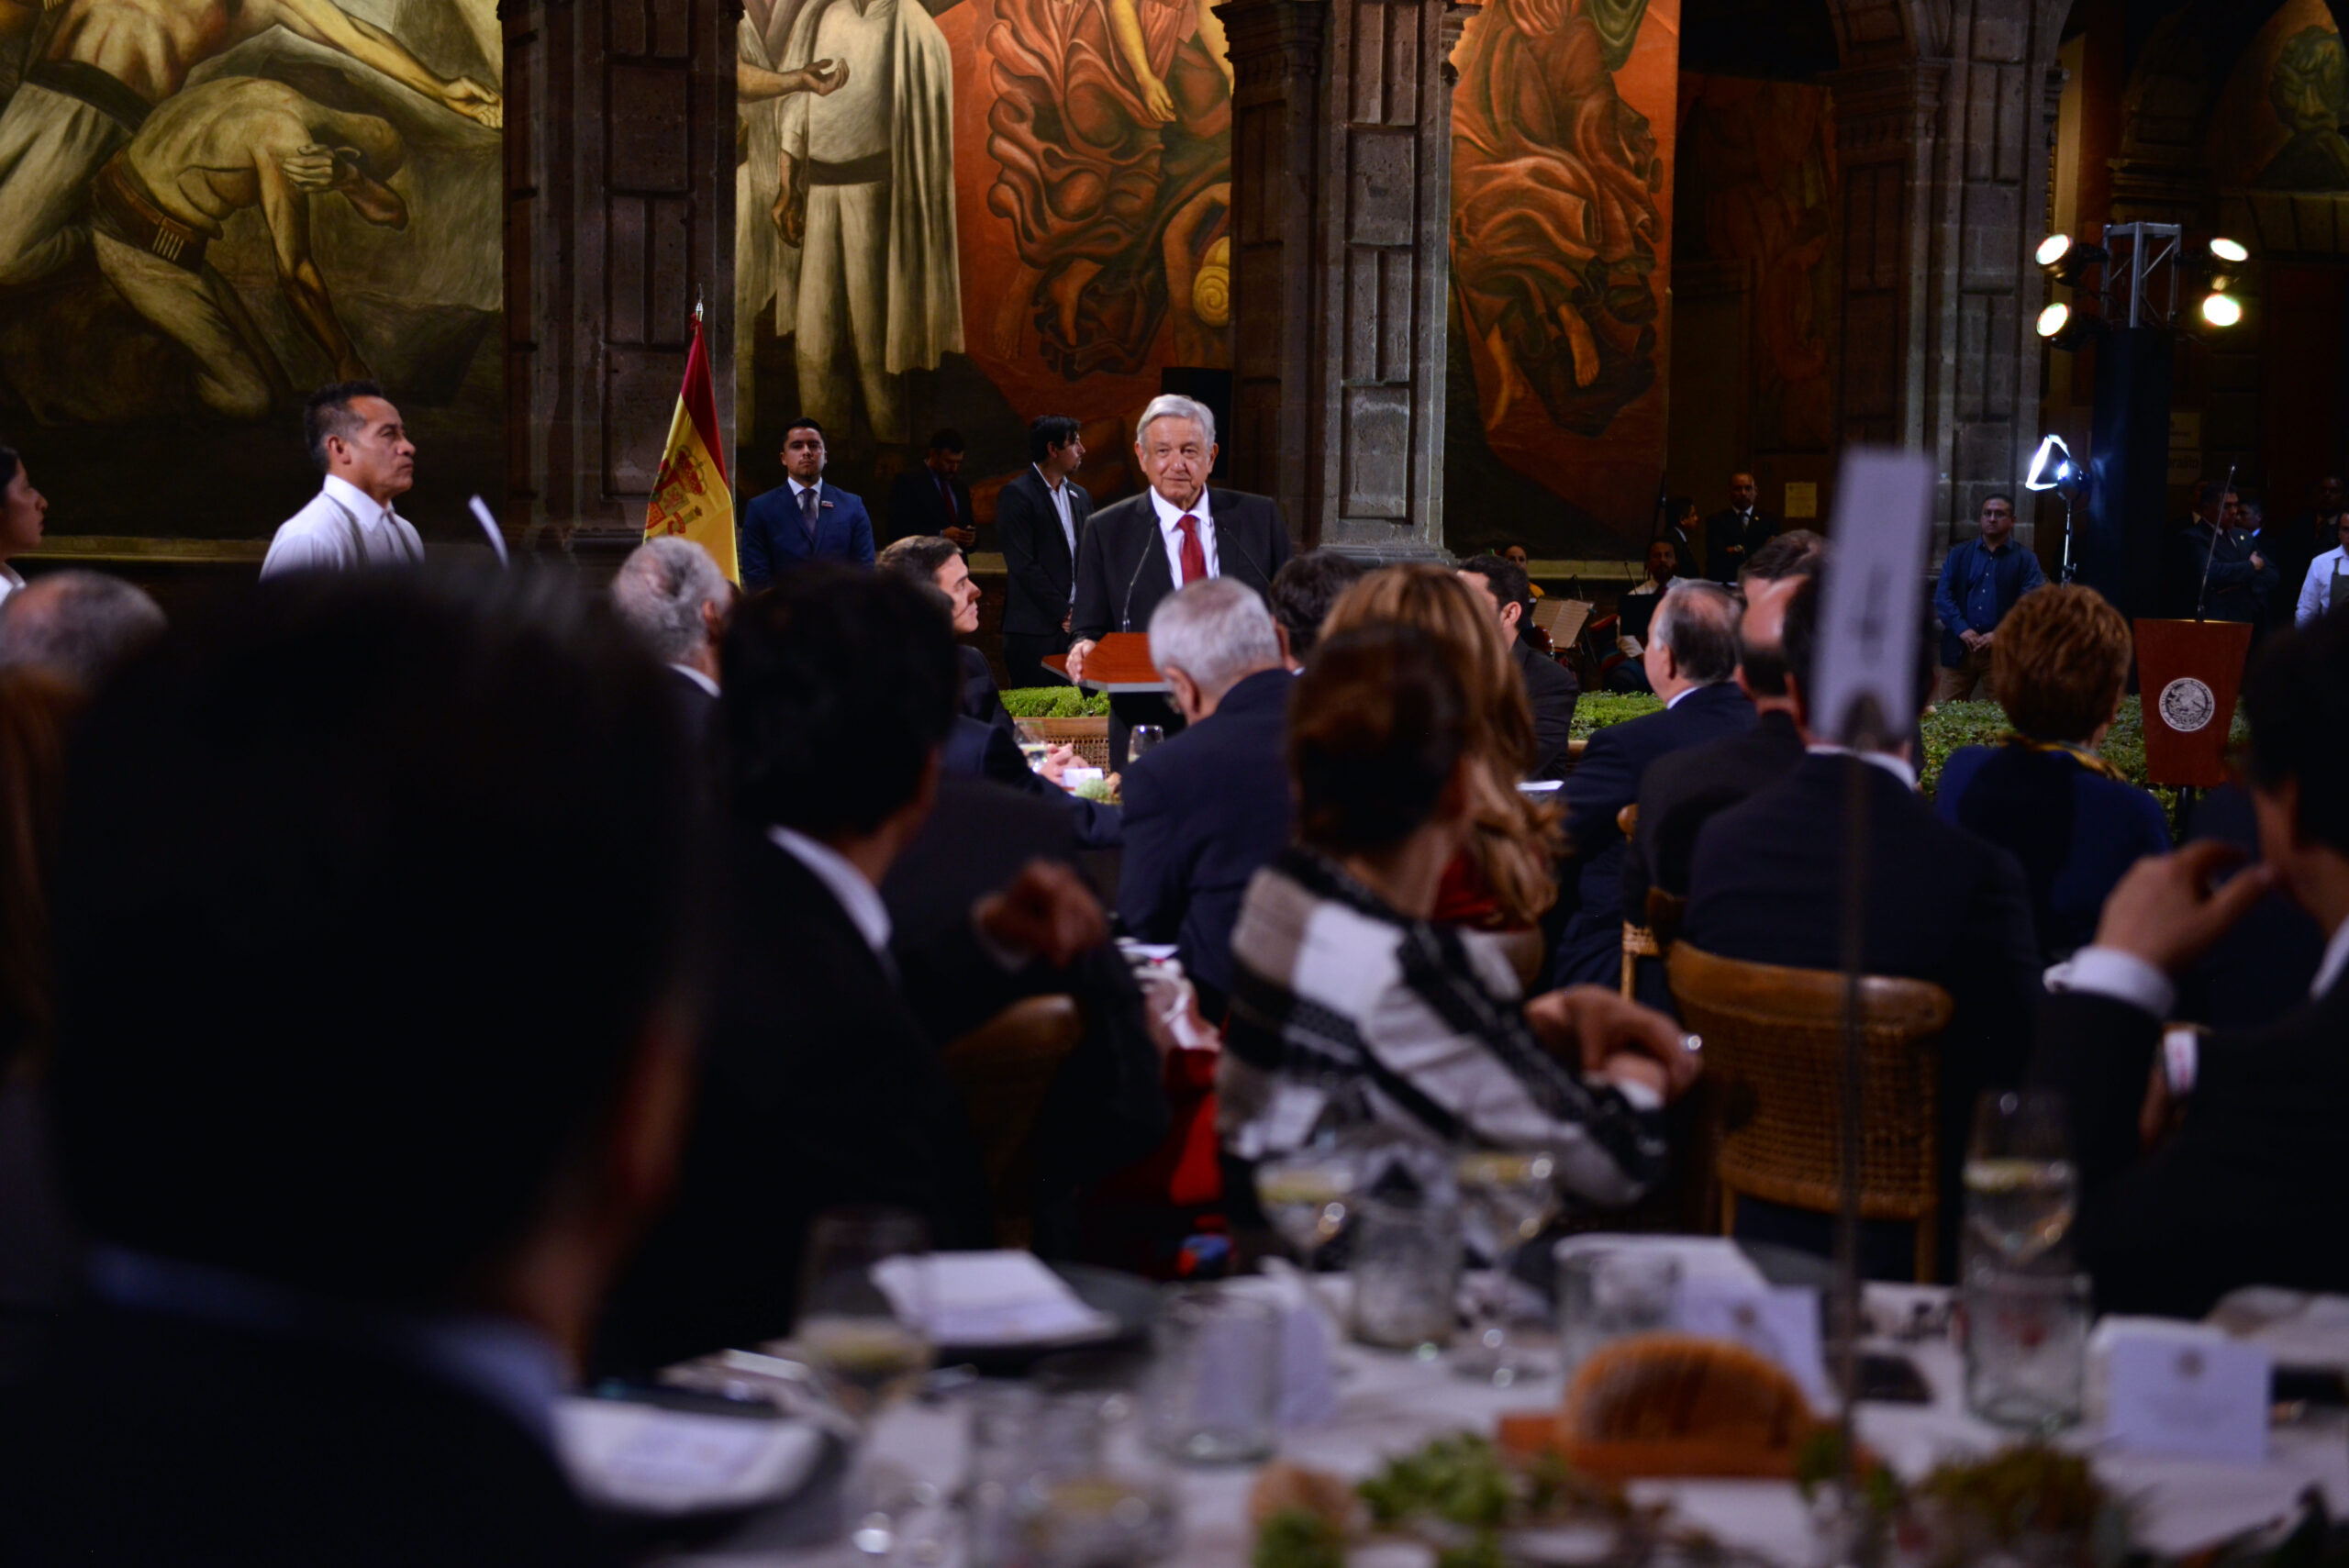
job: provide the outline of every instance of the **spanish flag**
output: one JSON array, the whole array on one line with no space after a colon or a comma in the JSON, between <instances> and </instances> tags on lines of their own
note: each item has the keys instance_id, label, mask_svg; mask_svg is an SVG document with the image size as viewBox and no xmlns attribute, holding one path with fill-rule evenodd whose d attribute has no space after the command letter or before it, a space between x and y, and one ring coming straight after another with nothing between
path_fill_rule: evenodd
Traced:
<instances>
[{"instance_id":1,"label":"spanish flag","mask_svg":"<svg viewBox=\"0 0 2349 1568\"><path fill-rule=\"evenodd\" d=\"M704 547L729 580L740 584L734 516L717 413L714 381L703 335L701 309L697 306L684 384L648 512L644 539L678 535Z\"/></svg>"}]
</instances>

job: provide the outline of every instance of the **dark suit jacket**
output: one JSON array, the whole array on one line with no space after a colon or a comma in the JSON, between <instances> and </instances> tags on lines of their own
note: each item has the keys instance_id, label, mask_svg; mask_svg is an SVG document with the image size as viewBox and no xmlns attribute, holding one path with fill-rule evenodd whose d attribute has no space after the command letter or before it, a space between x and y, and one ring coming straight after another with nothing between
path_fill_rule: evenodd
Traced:
<instances>
[{"instance_id":1,"label":"dark suit jacket","mask_svg":"<svg viewBox=\"0 0 2349 1568\"><path fill-rule=\"evenodd\" d=\"M1940 819L1920 796L1882 768L1864 763L1867 799L1866 967L1870 973L1929 980L1951 993L1954 1014L1941 1045L1940 1129L1945 1246L1954 1242L1964 1203L1956 1181L1978 1092L2019 1082L2028 1062L2032 1023L2041 995L2039 958L2022 873L2009 854ZM1847 759L1808 755L1787 774L1742 804L1716 813L1698 834L1683 940L1719 957L1827 971L1840 967Z\"/></svg>"},{"instance_id":2,"label":"dark suit jacket","mask_svg":"<svg viewBox=\"0 0 2349 1568\"><path fill-rule=\"evenodd\" d=\"M1620 973L1621 869L1627 850L1616 820L1622 807L1636 801L1646 769L1663 755L1748 730L1755 721L1753 705L1732 682L1692 689L1677 705L1656 714L1594 731L1564 789L1568 857L1562 868L1561 895L1573 906L1557 954L1554 984L1617 984Z\"/></svg>"},{"instance_id":3,"label":"dark suit jacket","mask_svg":"<svg viewBox=\"0 0 2349 1568\"><path fill-rule=\"evenodd\" d=\"M2321 963L2326 938L2314 919L2281 890L2271 890L2178 980L2176 1017L2224 1030L2277 1022L2299 1009ZM2262 858L2251 798L2240 784L2227 784L2205 793L2193 809L2188 840L2214 840L2241 848L2251 865Z\"/></svg>"},{"instance_id":4,"label":"dark suit jacket","mask_svg":"<svg viewBox=\"0 0 2349 1568\"><path fill-rule=\"evenodd\" d=\"M1170 739L1129 766L1123 777L1125 843L1118 906L1128 933L1147 942L1175 942L1185 972L1197 984L1205 1016L1217 1020L1234 980L1230 940L1250 879L1287 845L1294 816L1286 758L1286 705L1294 677L1274 669L1250 675L1230 688L1212 716Z\"/></svg>"},{"instance_id":5,"label":"dark suit jacket","mask_svg":"<svg viewBox=\"0 0 2349 1568\"><path fill-rule=\"evenodd\" d=\"M1009 580L1001 628L1006 635L1052 636L1061 632L1063 620L1070 616L1076 565L1050 493L1033 465L1003 486L996 504L996 526ZM1093 508L1089 493L1071 480L1065 484L1075 534L1082 540Z\"/></svg>"},{"instance_id":6,"label":"dark suit jacket","mask_svg":"<svg viewBox=\"0 0 2349 1568\"><path fill-rule=\"evenodd\" d=\"M1147 632L1151 612L1174 591L1172 571L1148 491L1095 512L1079 540L1072 632L1077 639L1097 639L1115 631ZM1208 490L1208 505L1217 538L1219 574L1243 582L1268 595L1271 578L1294 552L1289 535L1277 506L1269 498L1222 489Z\"/></svg>"},{"instance_id":7,"label":"dark suit jacket","mask_svg":"<svg viewBox=\"0 0 2349 1568\"><path fill-rule=\"evenodd\" d=\"M2263 629L2270 618L2270 601L2282 580L2277 563L2258 549L2256 536L2247 529L2236 528L2221 533L2197 517L2174 536L2170 566L2172 614L2185 618L2195 616L2199 600L2208 619L2244 622ZM2266 564L2254 567L2250 558L2257 552Z\"/></svg>"},{"instance_id":8,"label":"dark suit jacket","mask_svg":"<svg viewBox=\"0 0 2349 1568\"><path fill-rule=\"evenodd\" d=\"M943 745L941 765L949 776L990 782L1047 805L1063 818L1077 847L1087 849L1115 849L1123 842L1119 806L1085 799L1063 790L1034 772L1020 751L1013 732L958 714Z\"/></svg>"},{"instance_id":9,"label":"dark suit jacket","mask_svg":"<svg viewBox=\"0 0 2349 1568\"><path fill-rule=\"evenodd\" d=\"M1657 759L1643 775L1637 796L1638 818L1621 876L1623 918L1637 924L1645 922L1647 892L1652 885L1686 897L1698 833L1715 813L1739 804L1791 771L1806 755L1803 740L1789 715L1776 710L1760 714L1752 728L1706 744L1674 751Z\"/></svg>"},{"instance_id":10,"label":"dark suit jacket","mask_svg":"<svg viewBox=\"0 0 2349 1568\"><path fill-rule=\"evenodd\" d=\"M887 538L890 541L918 535L942 536L949 525L975 530L970 487L958 476L949 481L954 498L955 512L950 516L935 473L926 463L920 463L900 474L893 484L888 500Z\"/></svg>"},{"instance_id":11,"label":"dark suit jacket","mask_svg":"<svg viewBox=\"0 0 2349 1568\"><path fill-rule=\"evenodd\" d=\"M2085 1190L2076 1234L2080 1260L2094 1278L2099 1310L2199 1318L2228 1290L2253 1283L2333 1294L2349 1290L2349 1165L2341 1159L2342 1129L2349 1117L2349 982L2336 982L2325 996L2273 1024L2221 1033L2203 1041L2196 1083L2177 1133L2151 1154L2141 1152L2136 1118L2158 1048L2159 1026L2151 1016L2108 997L2051 995L2042 1018L2035 1078L2065 1092L2073 1112L2075 1151Z\"/></svg>"},{"instance_id":12,"label":"dark suit jacket","mask_svg":"<svg viewBox=\"0 0 2349 1568\"><path fill-rule=\"evenodd\" d=\"M1570 669L1520 637L1513 646L1512 656L1523 678L1533 717L1536 755L1530 777L1534 780L1563 780L1569 767L1572 723L1580 694L1579 684Z\"/></svg>"},{"instance_id":13,"label":"dark suit jacket","mask_svg":"<svg viewBox=\"0 0 2349 1568\"><path fill-rule=\"evenodd\" d=\"M873 527L862 499L825 481L819 483L819 522L815 549L811 551L789 481L754 498L745 510L738 536L741 584L746 592L765 586L781 573L813 559L836 559L871 567L875 558Z\"/></svg>"},{"instance_id":14,"label":"dark suit jacket","mask_svg":"<svg viewBox=\"0 0 2349 1568\"><path fill-rule=\"evenodd\" d=\"M166 1315L87 1307L71 1321L38 1379L0 1407L0 1560L16 1568L135 1568L165 1563L198 1568L393 1568L583 1564L605 1561L585 1513L551 1454L509 1416L458 1385L359 1345L273 1337Z\"/></svg>"},{"instance_id":15,"label":"dark suit jacket","mask_svg":"<svg viewBox=\"0 0 2349 1568\"><path fill-rule=\"evenodd\" d=\"M743 832L730 848L734 873L704 1036L701 1083L678 1197L608 1302L596 1358L603 1367L645 1370L720 1347L748 1345L786 1331L793 1318L801 1249L808 1224L823 1209L852 1203L896 1205L926 1215L940 1248L993 1245L987 1191L962 1101L939 1063L938 1047L997 1011L1018 994L1018 984L981 953L967 924L949 929L933 949L898 956L896 982L823 883L763 833Z\"/></svg>"},{"instance_id":16,"label":"dark suit jacket","mask_svg":"<svg viewBox=\"0 0 2349 1568\"><path fill-rule=\"evenodd\" d=\"M1001 699L1000 691L984 653L968 644L958 644L956 651L962 679L961 713L1006 732L1017 740L1017 725Z\"/></svg>"},{"instance_id":17,"label":"dark suit jacket","mask_svg":"<svg viewBox=\"0 0 2349 1568\"><path fill-rule=\"evenodd\" d=\"M1756 510L1749 519L1742 517L1732 509L1724 509L1705 521L1706 555L1705 577L1730 585L1760 548L1779 533L1779 523ZM1742 554L1730 554L1731 547L1742 547ZM1682 571L1686 575L1688 563L1683 562Z\"/></svg>"}]
</instances>

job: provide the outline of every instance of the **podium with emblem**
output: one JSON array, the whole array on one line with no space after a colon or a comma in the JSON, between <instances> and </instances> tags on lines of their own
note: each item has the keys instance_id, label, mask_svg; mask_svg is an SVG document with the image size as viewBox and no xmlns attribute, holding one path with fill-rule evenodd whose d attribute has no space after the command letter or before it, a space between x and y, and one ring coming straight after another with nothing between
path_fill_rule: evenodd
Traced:
<instances>
[{"instance_id":1,"label":"podium with emblem","mask_svg":"<svg viewBox=\"0 0 2349 1568\"><path fill-rule=\"evenodd\" d=\"M2147 783L2179 788L2209 788L2227 782L2226 750L2253 628L2243 622L2139 618L2134 624Z\"/></svg>"}]
</instances>

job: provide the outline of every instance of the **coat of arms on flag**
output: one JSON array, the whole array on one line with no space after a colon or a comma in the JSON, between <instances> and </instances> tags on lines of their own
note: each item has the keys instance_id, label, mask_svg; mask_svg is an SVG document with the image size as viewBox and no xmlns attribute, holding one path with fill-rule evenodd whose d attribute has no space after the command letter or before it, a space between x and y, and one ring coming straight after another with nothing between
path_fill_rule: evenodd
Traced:
<instances>
[{"instance_id":1,"label":"coat of arms on flag","mask_svg":"<svg viewBox=\"0 0 2349 1568\"><path fill-rule=\"evenodd\" d=\"M697 306L684 384L647 516L645 539L677 535L703 546L730 582L739 583L734 513L717 416L714 382L702 329L702 312Z\"/></svg>"}]
</instances>

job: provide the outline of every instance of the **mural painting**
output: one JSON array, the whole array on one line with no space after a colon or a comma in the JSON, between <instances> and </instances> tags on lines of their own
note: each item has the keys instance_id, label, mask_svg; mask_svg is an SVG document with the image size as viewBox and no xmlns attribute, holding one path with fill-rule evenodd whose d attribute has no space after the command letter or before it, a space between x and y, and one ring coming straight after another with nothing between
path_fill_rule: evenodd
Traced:
<instances>
[{"instance_id":1,"label":"mural painting","mask_svg":"<svg viewBox=\"0 0 2349 1568\"><path fill-rule=\"evenodd\" d=\"M2349 54L2329 7L2321 0L2288 0L2256 35L2219 96L2211 122L2210 162L2219 185L2261 191L2311 193L2349 193Z\"/></svg>"},{"instance_id":2,"label":"mural painting","mask_svg":"<svg viewBox=\"0 0 2349 1568\"><path fill-rule=\"evenodd\" d=\"M0 1L0 428L40 470L54 533L260 539L315 487L294 423L301 395L329 380L373 377L403 408L423 450L418 495L404 507L428 528L464 528L462 497L500 489L498 314L502 306L501 39L493 0L55 0L43 8ZM119 482L125 450L171 477L172 500Z\"/></svg>"}]
</instances>

